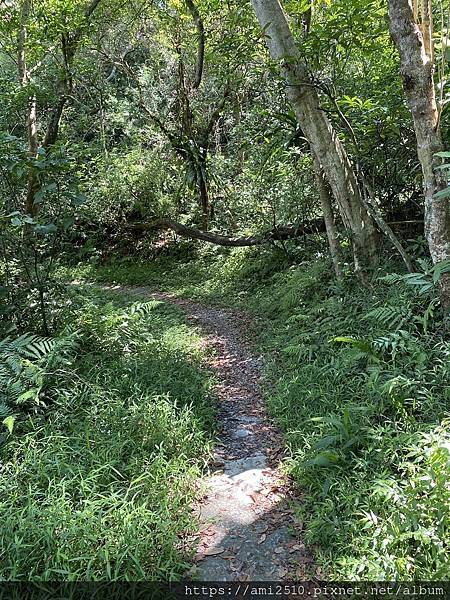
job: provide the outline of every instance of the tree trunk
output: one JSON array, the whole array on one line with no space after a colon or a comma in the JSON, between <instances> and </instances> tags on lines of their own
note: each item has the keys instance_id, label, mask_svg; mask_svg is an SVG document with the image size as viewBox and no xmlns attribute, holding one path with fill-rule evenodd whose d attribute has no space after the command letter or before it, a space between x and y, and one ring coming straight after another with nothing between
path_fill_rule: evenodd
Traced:
<instances>
[{"instance_id":1,"label":"tree trunk","mask_svg":"<svg viewBox=\"0 0 450 600\"><path fill-rule=\"evenodd\" d=\"M427 28L425 39L420 28L415 21L412 7L409 0L389 0L389 14L391 35L400 55L400 68L407 102L412 114L417 141L417 150L422 169L425 206L425 233L434 265L450 258L450 203L448 198L436 198L435 194L447 187L447 179L444 173L436 168L442 161L435 155L444 149L439 129L439 113L436 102L433 78L433 66L431 42L427 41L430 26L428 22L424 23ZM444 308L450 307L450 274L444 274L441 278L441 297Z\"/></svg>"},{"instance_id":2,"label":"tree trunk","mask_svg":"<svg viewBox=\"0 0 450 600\"><path fill-rule=\"evenodd\" d=\"M22 88L26 88L30 80L30 76L27 64L26 47L28 22L30 18L31 4L31 0L23 0L20 13L20 22L18 36L18 62L19 78ZM28 151L30 158L36 158L38 149L37 126L37 103L35 93L27 101L26 115L25 116L27 133ZM35 216L36 212L36 206L34 203L34 196L39 187L39 183L34 168L30 167L28 173L28 178L27 191L25 201L25 210L28 215Z\"/></svg>"},{"instance_id":3,"label":"tree trunk","mask_svg":"<svg viewBox=\"0 0 450 600\"><path fill-rule=\"evenodd\" d=\"M186 5L191 14L197 29L198 40L197 59L195 78L192 84L192 88L196 90L200 86L202 79L204 65L205 45L205 34L203 21L200 16L199 12L193 0L185 0Z\"/></svg>"},{"instance_id":4,"label":"tree trunk","mask_svg":"<svg viewBox=\"0 0 450 600\"><path fill-rule=\"evenodd\" d=\"M211 209L208 186L207 180L206 161L201 160L200 159L196 166L197 178L197 183L199 194L201 210L202 210L202 225L205 230L209 229L209 225L211 216Z\"/></svg>"},{"instance_id":5,"label":"tree trunk","mask_svg":"<svg viewBox=\"0 0 450 600\"><path fill-rule=\"evenodd\" d=\"M318 94L311 82L289 27L285 14L278 0L251 0L261 27L265 34L268 48L273 59L281 63L282 70L286 83L286 94L296 114L298 120L314 154L318 159L335 197L345 225L352 233L355 264L355 269L362 277L365 270L376 262L377 256L378 237L374 222L362 202L360 188L348 157L332 125L320 107Z\"/></svg>"},{"instance_id":6,"label":"tree trunk","mask_svg":"<svg viewBox=\"0 0 450 600\"><path fill-rule=\"evenodd\" d=\"M318 161L313 157L316 184L320 199L322 208L331 257L333 264L337 280L341 282L343 279L343 275L341 265L341 252L337 236L332 205L332 199L322 170Z\"/></svg>"}]
</instances>

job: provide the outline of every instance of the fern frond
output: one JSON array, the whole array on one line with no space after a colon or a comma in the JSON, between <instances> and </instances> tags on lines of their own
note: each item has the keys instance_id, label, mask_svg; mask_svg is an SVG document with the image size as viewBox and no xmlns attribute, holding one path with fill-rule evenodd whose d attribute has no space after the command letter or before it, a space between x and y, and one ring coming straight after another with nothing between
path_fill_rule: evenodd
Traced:
<instances>
[{"instance_id":1,"label":"fern frond","mask_svg":"<svg viewBox=\"0 0 450 600\"><path fill-rule=\"evenodd\" d=\"M405 276L395 273L390 273L378 278L380 279L379 280L387 283L390 284L401 282L405 279L402 278Z\"/></svg>"},{"instance_id":2,"label":"fern frond","mask_svg":"<svg viewBox=\"0 0 450 600\"><path fill-rule=\"evenodd\" d=\"M0 359L3 359L8 356L15 355L15 354L25 358L39 360L51 352L55 346L55 339L43 337L26 333L14 339L10 337L5 338L4 340L0 341Z\"/></svg>"},{"instance_id":3,"label":"fern frond","mask_svg":"<svg viewBox=\"0 0 450 600\"><path fill-rule=\"evenodd\" d=\"M410 333L407 331L399 329L395 332L391 332L391 333L385 336L380 337L373 340L373 346L378 350L384 352L388 352L394 355L397 352L406 348L412 337Z\"/></svg>"},{"instance_id":4,"label":"fern frond","mask_svg":"<svg viewBox=\"0 0 450 600\"><path fill-rule=\"evenodd\" d=\"M385 327L398 329L406 319L408 319L411 315L410 311L405 311L405 307L402 306L385 305L377 307L365 314L363 318L369 320L377 320L381 326Z\"/></svg>"},{"instance_id":5,"label":"fern frond","mask_svg":"<svg viewBox=\"0 0 450 600\"><path fill-rule=\"evenodd\" d=\"M1 404L5 406L16 406L30 400L38 398L43 382L44 367L40 361L50 355L57 345L57 340L32 334L26 333L16 338L8 337L0 341L0 396Z\"/></svg>"},{"instance_id":6,"label":"fern frond","mask_svg":"<svg viewBox=\"0 0 450 600\"><path fill-rule=\"evenodd\" d=\"M131 306L129 315L133 315L144 316L150 313L156 306L160 304L160 301L156 300L152 300L144 303L135 303Z\"/></svg>"}]
</instances>

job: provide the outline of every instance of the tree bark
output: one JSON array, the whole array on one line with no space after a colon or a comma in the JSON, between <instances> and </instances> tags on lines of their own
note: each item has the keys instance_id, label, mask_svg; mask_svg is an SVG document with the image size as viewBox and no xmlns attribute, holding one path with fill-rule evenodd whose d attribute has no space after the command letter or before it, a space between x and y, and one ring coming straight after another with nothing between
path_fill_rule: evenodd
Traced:
<instances>
[{"instance_id":1,"label":"tree bark","mask_svg":"<svg viewBox=\"0 0 450 600\"><path fill-rule=\"evenodd\" d=\"M332 199L322 170L318 161L313 157L316 184L321 203L326 231L329 245L330 253L334 268L337 280L341 282L343 279L343 274L341 266L341 251L337 237L332 204Z\"/></svg>"},{"instance_id":2,"label":"tree bark","mask_svg":"<svg viewBox=\"0 0 450 600\"><path fill-rule=\"evenodd\" d=\"M400 68L406 99L412 114L417 141L417 150L422 169L425 206L425 233L434 265L450 258L450 203L448 197L436 198L436 193L447 188L447 178L441 170L435 170L442 162L435 154L443 150L443 146L439 128L439 112L437 106L433 78L433 66L431 46L426 33L425 40L421 28L415 23L413 9L409 0L389 0L389 15L391 35L400 56ZM450 307L450 273L441 276L441 299L444 307ZM426 21L426 26L429 30L430 26ZM430 10L427 4L426 10Z\"/></svg>"},{"instance_id":3,"label":"tree bark","mask_svg":"<svg viewBox=\"0 0 450 600\"><path fill-rule=\"evenodd\" d=\"M366 269L375 263L377 258L378 237L376 228L362 201L360 188L349 159L332 125L320 107L318 94L308 75L306 65L303 63L279 0L252 0L253 7L266 38L266 42L273 59L280 63L286 84L286 94L296 114L298 120L314 154L318 159L335 197L344 223L352 235L356 271L363 277Z\"/></svg>"}]
</instances>

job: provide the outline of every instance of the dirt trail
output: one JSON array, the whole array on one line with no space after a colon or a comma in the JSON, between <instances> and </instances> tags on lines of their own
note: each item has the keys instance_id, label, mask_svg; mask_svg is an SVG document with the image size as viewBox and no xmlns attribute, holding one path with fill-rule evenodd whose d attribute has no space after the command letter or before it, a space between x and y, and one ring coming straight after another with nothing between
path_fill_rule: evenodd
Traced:
<instances>
[{"instance_id":1,"label":"dirt trail","mask_svg":"<svg viewBox=\"0 0 450 600\"><path fill-rule=\"evenodd\" d=\"M201 527L195 564L189 575L198 580L207 581L257 581L304 580L313 574L311 554L300 539L301 527L290 508L290 487L277 466L282 455L282 441L278 432L267 416L261 388L262 374L262 359L256 356L247 340L249 320L246 315L229 310L206 306L165 293L156 293L146 287L103 286L112 291L119 291L138 296L168 301L182 308L189 320L201 328L206 344L214 350L208 365L216 372L218 383L214 390L218 400L219 442L209 476L206 481L207 492L197 506Z\"/></svg>"}]
</instances>

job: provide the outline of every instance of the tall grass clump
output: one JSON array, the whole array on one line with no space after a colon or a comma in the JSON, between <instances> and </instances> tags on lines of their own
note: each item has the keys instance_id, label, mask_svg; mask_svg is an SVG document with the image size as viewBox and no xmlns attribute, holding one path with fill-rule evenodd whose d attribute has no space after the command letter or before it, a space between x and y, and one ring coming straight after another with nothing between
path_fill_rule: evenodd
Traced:
<instances>
[{"instance_id":1,"label":"tall grass clump","mask_svg":"<svg viewBox=\"0 0 450 600\"><path fill-rule=\"evenodd\" d=\"M201 351L196 331L186 325L178 311L161 303L106 302L95 293L82 301L71 335L76 335L78 347L73 363L56 372L42 370L48 384L40 393L38 406L25 411L16 406L14 427L11 433L5 431L2 454L0 517L1 527L0 577L4 580L155 580L179 578L189 564L192 547L187 538L194 528L191 506L195 493L194 483L209 453L211 438L212 410L209 392L212 377L200 367Z\"/></svg>"}]
</instances>

